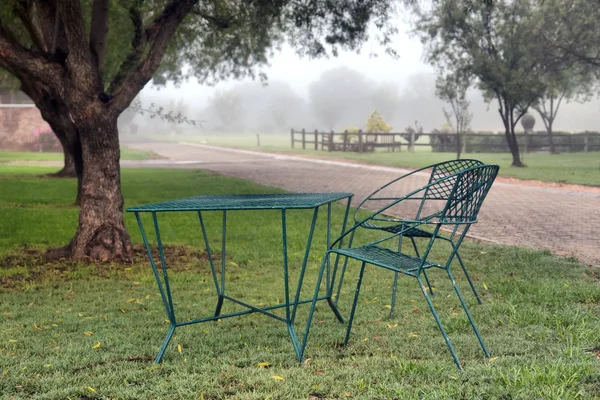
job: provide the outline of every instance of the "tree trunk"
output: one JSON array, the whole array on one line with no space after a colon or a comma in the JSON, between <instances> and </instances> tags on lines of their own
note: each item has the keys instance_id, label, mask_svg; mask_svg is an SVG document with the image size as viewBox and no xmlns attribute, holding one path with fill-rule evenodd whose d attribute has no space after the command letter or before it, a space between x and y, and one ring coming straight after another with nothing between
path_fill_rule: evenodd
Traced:
<instances>
[{"instance_id":1,"label":"tree trunk","mask_svg":"<svg viewBox=\"0 0 600 400\"><path fill-rule=\"evenodd\" d=\"M555 147L553 135L553 126L552 128L553 121L548 121L547 129L550 151L551 154L559 154Z\"/></svg>"},{"instance_id":2,"label":"tree trunk","mask_svg":"<svg viewBox=\"0 0 600 400\"><path fill-rule=\"evenodd\" d=\"M48 175L52 176L69 178L73 178L77 176L75 168L75 164L72 149L65 134L61 134L53 129L54 132L61 144L63 150L64 158L64 164L63 168L59 171Z\"/></svg>"},{"instance_id":3,"label":"tree trunk","mask_svg":"<svg viewBox=\"0 0 600 400\"><path fill-rule=\"evenodd\" d=\"M525 167L521 160L516 135L514 131L514 127L510 127L505 130L506 137L508 145L512 155L513 160L511 166L516 167Z\"/></svg>"},{"instance_id":4,"label":"tree trunk","mask_svg":"<svg viewBox=\"0 0 600 400\"><path fill-rule=\"evenodd\" d=\"M80 204L79 223L76 233L70 244L64 248L51 251L46 255L50 258L67 257L72 259L129 260L132 254L130 239L124 224L123 213L123 199L121 191L119 159L120 155L117 122L117 118L108 113L104 113L102 107L89 107L84 118L77 118L77 122L85 120L78 125L78 136L81 142L81 157L74 156L76 170L81 169L81 181L79 197Z\"/></svg>"}]
</instances>

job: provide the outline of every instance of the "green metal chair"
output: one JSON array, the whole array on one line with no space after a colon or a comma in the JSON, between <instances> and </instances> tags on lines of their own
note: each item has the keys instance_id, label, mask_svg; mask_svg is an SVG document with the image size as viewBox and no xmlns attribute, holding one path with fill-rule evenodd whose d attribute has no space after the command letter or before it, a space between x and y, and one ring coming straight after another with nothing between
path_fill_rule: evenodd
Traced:
<instances>
[{"instance_id":1,"label":"green metal chair","mask_svg":"<svg viewBox=\"0 0 600 400\"><path fill-rule=\"evenodd\" d=\"M378 189L365 198L356 208L354 215L355 224L359 222L358 213L370 202L379 201L383 200L388 201L400 198L398 197L388 197L379 195L383 192L399 184L404 184L406 179L426 170L431 170L428 182L430 184L437 180L453 175L461 171L474 167L484 165L481 161L473 159L462 159L460 160L452 160L434 164L411 172L391 181ZM401 249L403 237L409 238L413 248L417 257L421 257L415 238L431 239L433 232L429 230L418 228L413 228L398 236L398 248ZM397 233L402 231L406 226L402 223L395 223L383 225L378 222L367 221L362 226L368 229L380 230L391 233ZM456 257L467 279L473 293L479 304L482 303L481 299L458 251ZM394 313L396 300L398 272L395 272L392 294L390 312L390 318L392 318ZM339 298L347 263L344 263L339 280L336 299ZM437 238L443 240L453 242L456 231L450 234L438 233ZM431 295L434 295L430 281L424 269L423 274ZM424 200L422 200L415 217L418 219L423 210ZM442 201L448 200L439 196L434 199ZM353 240L353 236L351 233L350 240L350 247ZM427 192L425 192L423 197L427 198ZM386 219L385 222L391 222Z\"/></svg>"},{"instance_id":2,"label":"green metal chair","mask_svg":"<svg viewBox=\"0 0 600 400\"><path fill-rule=\"evenodd\" d=\"M400 198L392 198L386 206L358 222L335 241L326 253L321 267L305 333L304 347L307 339L322 278L324 270L332 255L355 259L362 262L353 303L350 313L344 344L346 345L349 339L366 264L370 264L412 277L416 279L439 328L459 370L463 370L460 362L436 311L427 289L424 284L425 270L432 268L438 268L446 271L477 338L486 357L490 357L487 349L451 272L451 262L457 254L460 246L471 225L477 222L477 216L483 202L494 181L499 169L498 165L478 165L438 179L432 180L426 185ZM384 246L384 243L421 230L428 232L429 242L425 251L415 256L403 253L400 248L396 250ZM369 229L365 224L373 224L377 226L389 226L390 230L384 238L356 247L350 244L346 247L332 248L360 228ZM444 263L437 263L429 259L430 252L436 240L441 239L439 230L443 227L450 227L456 240L443 240L451 246L450 254ZM385 216L384 212L404 201L415 200L422 201L415 219L402 219ZM423 202L430 200L443 200L437 211L422 216ZM424 228L429 227L432 232Z\"/></svg>"}]
</instances>

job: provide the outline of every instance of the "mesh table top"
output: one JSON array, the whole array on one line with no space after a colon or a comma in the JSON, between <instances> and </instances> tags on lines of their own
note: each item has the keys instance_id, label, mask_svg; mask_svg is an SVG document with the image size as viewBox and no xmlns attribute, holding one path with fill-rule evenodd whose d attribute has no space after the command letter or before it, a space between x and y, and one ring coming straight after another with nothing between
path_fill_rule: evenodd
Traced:
<instances>
[{"instance_id":1,"label":"mesh table top","mask_svg":"<svg viewBox=\"0 0 600 400\"><path fill-rule=\"evenodd\" d=\"M308 209L313 208L339 200L351 197L354 194L342 192L343 193L294 193L272 194L252 194L230 195L209 195L199 196L131 207L125 210L129 212L158 212L181 211L227 210L279 209Z\"/></svg>"}]
</instances>

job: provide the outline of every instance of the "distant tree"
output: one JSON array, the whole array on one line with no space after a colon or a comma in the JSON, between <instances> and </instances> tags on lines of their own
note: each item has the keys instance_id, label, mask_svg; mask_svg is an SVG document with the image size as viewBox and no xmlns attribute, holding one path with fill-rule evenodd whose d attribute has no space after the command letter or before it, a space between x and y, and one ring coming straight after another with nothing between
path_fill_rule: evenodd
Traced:
<instances>
[{"instance_id":1,"label":"distant tree","mask_svg":"<svg viewBox=\"0 0 600 400\"><path fill-rule=\"evenodd\" d=\"M242 102L239 93L234 89L222 91L217 91L210 101L211 107L216 113L222 125L229 131L243 128L244 112Z\"/></svg>"},{"instance_id":2,"label":"distant tree","mask_svg":"<svg viewBox=\"0 0 600 400\"><path fill-rule=\"evenodd\" d=\"M370 115L366 123L367 132L372 133L380 133L378 132L386 133L390 132L393 127L386 123L383 117L376 108Z\"/></svg>"},{"instance_id":3,"label":"distant tree","mask_svg":"<svg viewBox=\"0 0 600 400\"><path fill-rule=\"evenodd\" d=\"M265 104L266 109L261 112L262 116L271 115L272 123L278 132L288 131L291 127L291 123L297 114L302 112L306 105L304 100L296 94L289 84L275 81L269 83L268 87L265 88L267 100Z\"/></svg>"},{"instance_id":4,"label":"distant tree","mask_svg":"<svg viewBox=\"0 0 600 400\"><path fill-rule=\"evenodd\" d=\"M563 102L575 101L583 103L589 101L593 96L598 81L595 75L595 68L579 62L569 68L559 65L543 77L546 87L542 97L532 104L532 108L539 113L548 135L550 150L551 154L557 154L553 138L553 126L558 113L559 109Z\"/></svg>"},{"instance_id":5,"label":"distant tree","mask_svg":"<svg viewBox=\"0 0 600 400\"><path fill-rule=\"evenodd\" d=\"M456 145L457 159L460 159L464 146L463 136L469 129L472 115L469 111L470 102L466 98L466 94L471 82L470 75L460 68L455 71L450 73L441 72L436 82L436 95L442 100L446 102L450 105L450 110L442 109L447 122L456 134Z\"/></svg>"},{"instance_id":6,"label":"distant tree","mask_svg":"<svg viewBox=\"0 0 600 400\"><path fill-rule=\"evenodd\" d=\"M374 90L371 95L371 100L375 109L380 110L383 115L389 120L393 120L395 116L399 113L401 105L401 100L398 87L394 82L381 82Z\"/></svg>"},{"instance_id":7,"label":"distant tree","mask_svg":"<svg viewBox=\"0 0 600 400\"><path fill-rule=\"evenodd\" d=\"M477 83L489 101L493 99L497 100L507 142L512 154L512 165L516 167L525 167L521 160L515 130L517 123L531 105L538 101L545 91L545 84L542 79L550 62L543 46L540 46L542 29L538 26L546 23L534 3L528 0L503 0L474 2L470 0L441 0L432 6L430 10L420 14L417 29L428 48L428 59L433 63L454 70L461 69L477 78Z\"/></svg>"},{"instance_id":8,"label":"distant tree","mask_svg":"<svg viewBox=\"0 0 600 400\"><path fill-rule=\"evenodd\" d=\"M336 128L345 117L352 118L363 113L371 107L370 99L371 87L372 86L362 74L346 67L340 67L323 72L318 80L312 83L309 87L309 97L310 107L320 123L324 124L326 128L332 130Z\"/></svg>"}]
</instances>

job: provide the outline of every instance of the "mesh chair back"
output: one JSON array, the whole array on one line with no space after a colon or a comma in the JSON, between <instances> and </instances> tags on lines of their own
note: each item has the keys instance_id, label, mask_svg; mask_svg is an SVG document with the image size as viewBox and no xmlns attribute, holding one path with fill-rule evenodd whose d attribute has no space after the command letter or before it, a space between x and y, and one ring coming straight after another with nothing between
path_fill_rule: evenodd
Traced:
<instances>
[{"instance_id":1,"label":"mesh chair back","mask_svg":"<svg viewBox=\"0 0 600 400\"><path fill-rule=\"evenodd\" d=\"M428 183L429 184L444 178L457 174L458 172L478 166L484 165L481 161L473 159L463 159L459 160L452 160L434 165ZM425 199L436 200L446 200L451 193L456 179L450 179L430 188L424 195Z\"/></svg>"},{"instance_id":2,"label":"mesh chair back","mask_svg":"<svg viewBox=\"0 0 600 400\"><path fill-rule=\"evenodd\" d=\"M499 169L499 165L481 165L463 171L455 175L455 179L447 179L441 182L439 192L450 190L450 193L446 205L439 218L440 223L460 224L461 223L472 223L476 222L477 216L485 198L491 187L497 175ZM449 190L446 182L453 182L452 186ZM438 185L434 185L436 191Z\"/></svg>"}]
</instances>

